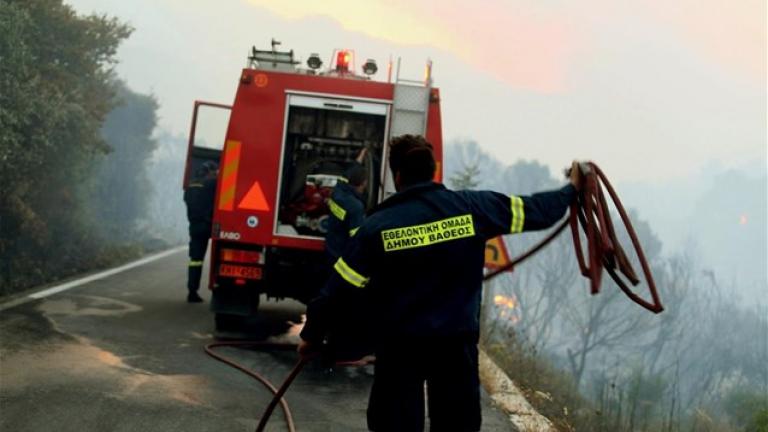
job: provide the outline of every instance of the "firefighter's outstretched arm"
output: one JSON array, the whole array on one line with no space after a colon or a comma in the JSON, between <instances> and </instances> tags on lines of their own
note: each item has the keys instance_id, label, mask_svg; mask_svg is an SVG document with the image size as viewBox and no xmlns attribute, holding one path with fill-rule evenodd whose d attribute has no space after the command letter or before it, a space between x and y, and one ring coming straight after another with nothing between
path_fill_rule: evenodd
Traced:
<instances>
[{"instance_id":1,"label":"firefighter's outstretched arm","mask_svg":"<svg viewBox=\"0 0 768 432\"><path fill-rule=\"evenodd\" d=\"M519 200L522 204L517 210L520 214L512 215L523 219L519 224L520 231L527 231L538 230L548 228L564 217L566 211L577 195L577 190L573 184L569 184L558 190L536 193L529 196L511 197L514 207L514 200Z\"/></svg>"},{"instance_id":2,"label":"firefighter's outstretched arm","mask_svg":"<svg viewBox=\"0 0 768 432\"><path fill-rule=\"evenodd\" d=\"M512 215L524 219L517 224L521 231L529 231L549 228L562 218L570 205L576 198L583 181L582 166L578 161L573 161L569 173L569 184L558 190L536 193L530 196L511 197L513 213L515 209L515 201L522 201L521 215Z\"/></svg>"},{"instance_id":3,"label":"firefighter's outstretched arm","mask_svg":"<svg viewBox=\"0 0 768 432\"><path fill-rule=\"evenodd\" d=\"M477 225L476 230L487 239L500 235L517 233L548 228L562 218L569 206L577 196L577 191L573 184L569 184L559 189L538 193L528 196L510 196L496 192L488 191L461 191L471 204Z\"/></svg>"}]
</instances>

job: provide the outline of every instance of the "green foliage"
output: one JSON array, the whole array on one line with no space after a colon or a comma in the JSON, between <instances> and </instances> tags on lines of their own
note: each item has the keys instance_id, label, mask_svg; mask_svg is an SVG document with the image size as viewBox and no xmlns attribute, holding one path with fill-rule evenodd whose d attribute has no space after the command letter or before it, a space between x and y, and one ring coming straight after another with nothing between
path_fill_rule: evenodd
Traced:
<instances>
[{"instance_id":1,"label":"green foliage","mask_svg":"<svg viewBox=\"0 0 768 432\"><path fill-rule=\"evenodd\" d=\"M153 192L146 217L148 226L144 228L144 233L170 244L182 244L188 240L188 228L186 214L186 206L181 197L181 181L183 177L185 166L183 162L187 152L187 138L181 135L172 135L161 131L157 136L158 147L155 151L147 175L153 181Z\"/></svg>"},{"instance_id":2,"label":"green foliage","mask_svg":"<svg viewBox=\"0 0 768 432\"><path fill-rule=\"evenodd\" d=\"M101 257L121 256L121 251L107 250L91 226L85 205L94 173L94 162L108 153L109 148L101 136L102 122L115 104L114 57L119 43L131 34L130 28L107 16L79 16L60 0L0 0L0 135L0 182L5 187L0 199L0 275L4 292L93 267Z\"/></svg>"},{"instance_id":3,"label":"green foliage","mask_svg":"<svg viewBox=\"0 0 768 432\"><path fill-rule=\"evenodd\" d=\"M768 432L768 408L763 408L758 411L754 416L751 423L746 430L749 432Z\"/></svg>"},{"instance_id":4,"label":"green foliage","mask_svg":"<svg viewBox=\"0 0 768 432\"><path fill-rule=\"evenodd\" d=\"M89 208L92 208L93 217L98 220L99 233L114 240L127 240L134 236L137 229L136 223L147 213L152 188L147 171L151 156L157 147L157 143L152 136L156 123L156 111L158 106L154 97L133 92L122 83L118 83L116 99L118 105L107 117L102 129L103 135L110 148L110 153L105 157L97 157L95 179L92 188Z\"/></svg>"},{"instance_id":5,"label":"green foliage","mask_svg":"<svg viewBox=\"0 0 768 432\"><path fill-rule=\"evenodd\" d=\"M60 163L60 158L67 153L104 152L106 148L99 134L102 121L112 107L113 86L111 82L113 58L118 43L130 34L130 30L113 19L98 16L78 17L71 8L55 0L3 0L0 4L0 33L4 35L0 44L0 51L2 78L0 90L0 126L3 130L0 163L3 185L13 181L38 186L47 180L30 176L30 170L50 168Z\"/></svg>"},{"instance_id":6,"label":"green foliage","mask_svg":"<svg viewBox=\"0 0 768 432\"><path fill-rule=\"evenodd\" d=\"M751 432L768 432L768 395L755 392L743 389L736 389L727 395L724 402L724 407L727 414L732 423L746 431Z\"/></svg>"},{"instance_id":7,"label":"green foliage","mask_svg":"<svg viewBox=\"0 0 768 432\"><path fill-rule=\"evenodd\" d=\"M560 186L564 182L554 179L548 167L536 161L520 160L505 168L502 175L502 181L506 191L519 195L524 194L531 194L542 190L555 188Z\"/></svg>"},{"instance_id":8,"label":"green foliage","mask_svg":"<svg viewBox=\"0 0 768 432\"><path fill-rule=\"evenodd\" d=\"M450 185L452 188L460 190L469 190L476 189L479 184L478 177L480 173L479 165L475 162L470 164L466 164L462 166L460 171L455 174L449 179Z\"/></svg>"}]
</instances>

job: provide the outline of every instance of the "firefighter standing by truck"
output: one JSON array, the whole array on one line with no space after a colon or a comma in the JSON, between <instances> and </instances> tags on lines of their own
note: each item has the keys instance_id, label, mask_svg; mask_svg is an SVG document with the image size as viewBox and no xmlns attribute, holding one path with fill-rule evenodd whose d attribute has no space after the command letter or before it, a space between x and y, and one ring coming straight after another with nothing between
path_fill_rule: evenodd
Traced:
<instances>
[{"instance_id":1,"label":"firefighter standing by truck","mask_svg":"<svg viewBox=\"0 0 768 432\"><path fill-rule=\"evenodd\" d=\"M344 178L340 180L334 188L328 201L330 214L325 242L325 253L328 275L334 272L333 266L346 249L350 241L364 221L365 213L365 206L363 194L368 184L368 175L362 163L367 149L363 149L357 157L355 162L347 169ZM344 297L337 304L337 308L345 311L343 321L335 324L337 329L347 327L344 332L334 331L334 351L330 355L338 359L351 360L356 360L360 359L370 352L370 344L365 340L369 331L366 325L366 311L360 305L368 303L367 293L359 292ZM351 322L357 323L354 328L347 328Z\"/></svg>"},{"instance_id":2,"label":"firefighter standing by truck","mask_svg":"<svg viewBox=\"0 0 768 432\"><path fill-rule=\"evenodd\" d=\"M211 161L205 161L197 171L195 178L189 184L184 193L184 200L186 204L190 238L189 247L188 279L187 284L188 292L187 299L188 303L199 303L203 301L198 293L206 251L211 234L213 211L216 187L216 180L218 172L218 165Z\"/></svg>"},{"instance_id":3,"label":"firefighter standing by truck","mask_svg":"<svg viewBox=\"0 0 768 432\"><path fill-rule=\"evenodd\" d=\"M424 423L424 385L426 381L431 431L479 431L481 424L478 361L479 317L485 245L487 240L499 235L547 228L559 220L575 197L581 180L578 168L572 169L571 183L559 190L518 197L487 191L452 191L433 181L435 162L431 145L421 137L406 135L393 139L389 162L398 192L372 210L344 253L334 265L335 272L319 296L309 304L299 352L306 357L316 351L326 338L340 299L350 292L367 291L371 298L376 360L374 381L368 407L368 428L374 431L421 431Z\"/></svg>"},{"instance_id":4,"label":"firefighter standing by truck","mask_svg":"<svg viewBox=\"0 0 768 432\"><path fill-rule=\"evenodd\" d=\"M344 251L348 241L362 224L365 212L365 205L363 199L363 194L368 184L368 176L362 162L367 150L363 149L358 156L355 161L345 174L345 177L340 179L334 188L328 201L328 205L331 212L325 242L326 255L330 265L334 264Z\"/></svg>"}]
</instances>

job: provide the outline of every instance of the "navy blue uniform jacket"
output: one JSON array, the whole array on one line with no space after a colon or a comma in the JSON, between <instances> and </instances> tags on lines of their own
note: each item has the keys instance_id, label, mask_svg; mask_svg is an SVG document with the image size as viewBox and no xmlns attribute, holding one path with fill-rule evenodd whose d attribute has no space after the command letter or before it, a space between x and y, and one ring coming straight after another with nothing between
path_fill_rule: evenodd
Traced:
<instances>
[{"instance_id":1,"label":"navy blue uniform jacket","mask_svg":"<svg viewBox=\"0 0 768 432\"><path fill-rule=\"evenodd\" d=\"M333 303L348 290L369 290L373 307L371 316L376 328L377 343L384 344L404 339L439 338L464 338L477 341L479 333L479 313L486 241L498 235L548 228L561 219L577 192L571 184L554 191L518 197L489 191L452 191L439 184L429 182L410 187L394 195L372 210L344 253L336 262L332 276L317 298L308 304L307 321L300 337L316 344L324 339L333 315Z\"/></svg>"},{"instance_id":2,"label":"navy blue uniform jacket","mask_svg":"<svg viewBox=\"0 0 768 432\"><path fill-rule=\"evenodd\" d=\"M213 210L216 188L216 178L206 178L204 179L196 179L190 182L184 193L184 200L187 206L187 215L189 223L205 223L210 224L213 216Z\"/></svg>"},{"instance_id":3,"label":"navy blue uniform jacket","mask_svg":"<svg viewBox=\"0 0 768 432\"><path fill-rule=\"evenodd\" d=\"M365 210L362 198L355 190L352 186L345 182L339 182L334 188L328 203L331 213L328 225L328 232L326 235L326 249L331 256L338 258L344 251L350 238L354 235L363 222Z\"/></svg>"}]
</instances>

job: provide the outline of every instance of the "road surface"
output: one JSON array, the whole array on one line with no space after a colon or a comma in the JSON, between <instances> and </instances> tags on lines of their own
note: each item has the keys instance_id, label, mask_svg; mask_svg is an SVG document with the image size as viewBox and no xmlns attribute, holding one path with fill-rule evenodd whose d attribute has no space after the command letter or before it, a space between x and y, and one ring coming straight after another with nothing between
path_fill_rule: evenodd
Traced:
<instances>
[{"instance_id":1,"label":"road surface","mask_svg":"<svg viewBox=\"0 0 768 432\"><path fill-rule=\"evenodd\" d=\"M271 396L258 382L204 354L203 347L213 341L213 320L206 304L185 304L186 253L181 250L155 261L39 299L0 303L0 431L143 431L252 431ZM293 412L298 431L364 431L367 396L372 380L372 367L344 368L329 373L317 365L309 365L296 380L286 396ZM291 369L297 358L294 351L256 351L222 347L221 352L262 373L278 385ZM303 308L298 302L262 302L264 324L281 340L295 340ZM484 397L484 431L509 431L514 430L503 414ZM267 430L282 431L287 430L278 407Z\"/></svg>"}]
</instances>

